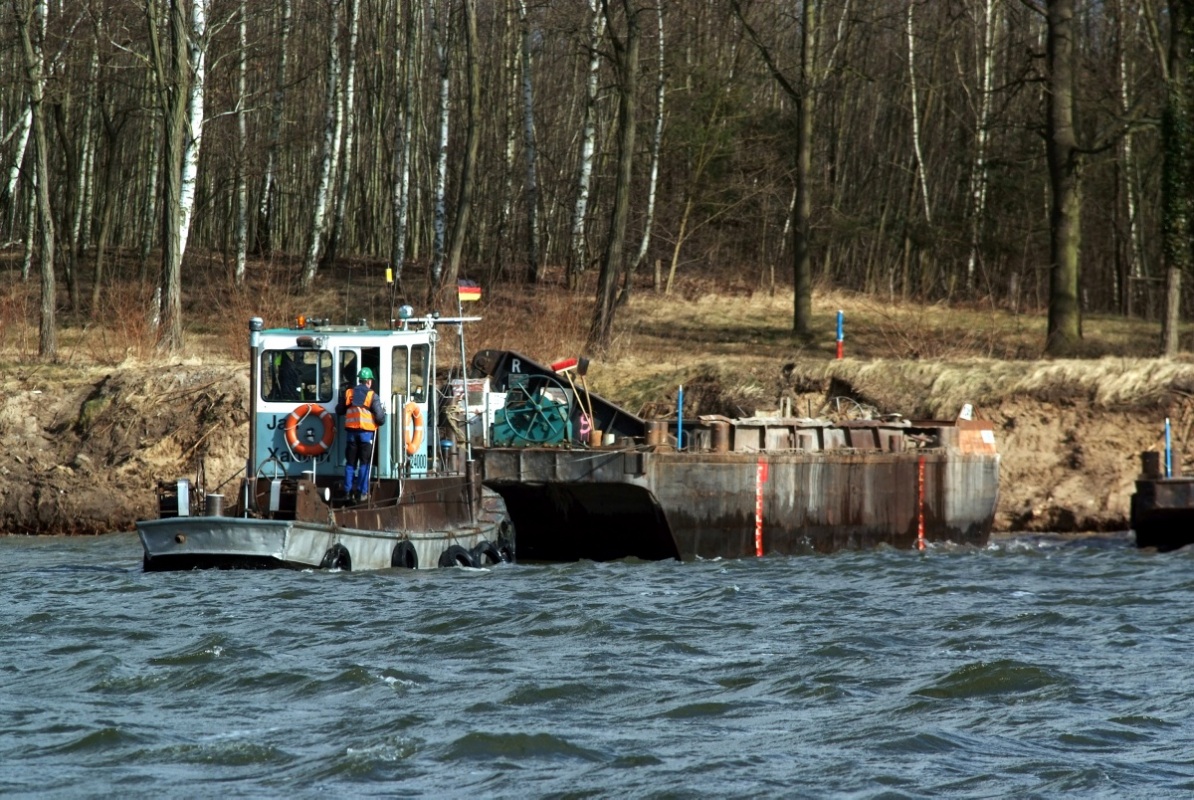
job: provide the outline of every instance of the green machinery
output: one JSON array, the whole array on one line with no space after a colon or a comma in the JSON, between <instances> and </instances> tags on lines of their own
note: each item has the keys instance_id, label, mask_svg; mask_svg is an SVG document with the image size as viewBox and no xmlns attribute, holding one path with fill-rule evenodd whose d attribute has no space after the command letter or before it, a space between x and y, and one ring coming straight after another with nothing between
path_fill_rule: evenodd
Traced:
<instances>
[{"instance_id":1,"label":"green machinery","mask_svg":"<svg viewBox=\"0 0 1194 800\"><path fill-rule=\"evenodd\" d=\"M504 408L496 412L492 435L492 445L500 447L512 447L559 444L572 439L572 392L553 376L533 374L511 374L508 379L508 390Z\"/></svg>"}]
</instances>

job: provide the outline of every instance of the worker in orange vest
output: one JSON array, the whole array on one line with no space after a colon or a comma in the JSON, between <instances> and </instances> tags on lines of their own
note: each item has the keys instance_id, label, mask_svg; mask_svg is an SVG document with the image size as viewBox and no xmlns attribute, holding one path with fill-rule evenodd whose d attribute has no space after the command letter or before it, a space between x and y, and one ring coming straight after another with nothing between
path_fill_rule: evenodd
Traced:
<instances>
[{"instance_id":1,"label":"worker in orange vest","mask_svg":"<svg viewBox=\"0 0 1194 800\"><path fill-rule=\"evenodd\" d=\"M358 385L347 390L336 408L337 414L343 417L346 431L344 489L351 503L361 503L368 501L369 481L375 436L378 429L386 420L386 410L379 396L372 389L374 377L373 371L368 367L363 367L358 374Z\"/></svg>"}]
</instances>

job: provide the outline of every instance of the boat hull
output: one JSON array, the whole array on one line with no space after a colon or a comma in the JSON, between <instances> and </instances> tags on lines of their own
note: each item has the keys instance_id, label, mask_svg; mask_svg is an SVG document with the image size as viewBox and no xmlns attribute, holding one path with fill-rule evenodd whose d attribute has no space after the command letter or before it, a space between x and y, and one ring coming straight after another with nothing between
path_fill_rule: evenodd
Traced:
<instances>
[{"instance_id":1,"label":"boat hull","mask_svg":"<svg viewBox=\"0 0 1194 800\"><path fill-rule=\"evenodd\" d=\"M1131 526L1135 534L1136 545L1140 548L1153 548L1161 552L1173 551L1194 543L1194 478L1189 477L1155 478L1143 477L1136 482L1136 490L1131 499Z\"/></svg>"},{"instance_id":2,"label":"boat hull","mask_svg":"<svg viewBox=\"0 0 1194 800\"><path fill-rule=\"evenodd\" d=\"M178 517L137 522L137 528L144 550L145 571L186 570L200 568L337 568L356 571L411 566L409 553L413 551L415 568L440 567L442 558L453 546L467 552L470 560L465 563L456 550L452 565L477 566L494 562L493 551L484 545L497 542L504 533L498 521L452 532L392 532L355 529L295 520L272 520L226 517Z\"/></svg>"}]
</instances>

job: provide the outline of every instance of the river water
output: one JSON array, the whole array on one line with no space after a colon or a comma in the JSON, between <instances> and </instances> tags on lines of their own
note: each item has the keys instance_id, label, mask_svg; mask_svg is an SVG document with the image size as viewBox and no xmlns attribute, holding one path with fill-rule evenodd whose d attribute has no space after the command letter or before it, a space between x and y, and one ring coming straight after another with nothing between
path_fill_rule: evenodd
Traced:
<instances>
[{"instance_id":1,"label":"river water","mask_svg":"<svg viewBox=\"0 0 1194 800\"><path fill-rule=\"evenodd\" d=\"M1168 797L1194 793L1194 554L1137 552L1127 535L1089 538L1001 537L984 550L940 548L921 553L888 550L733 561L497 566L491 570L349 573L311 571L143 573L134 534L93 538L0 538L0 795L48 797L646 797Z\"/></svg>"}]
</instances>

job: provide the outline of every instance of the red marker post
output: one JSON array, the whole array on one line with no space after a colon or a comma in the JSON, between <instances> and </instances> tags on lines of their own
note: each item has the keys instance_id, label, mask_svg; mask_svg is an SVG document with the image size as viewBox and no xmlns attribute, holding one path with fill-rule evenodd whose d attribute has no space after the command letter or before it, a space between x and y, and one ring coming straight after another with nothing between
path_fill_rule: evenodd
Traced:
<instances>
[{"instance_id":1,"label":"red marker post","mask_svg":"<svg viewBox=\"0 0 1194 800\"><path fill-rule=\"evenodd\" d=\"M924 505L925 483L925 458L922 454L918 460L918 530L917 546L918 550L922 551L926 548L925 539L925 520Z\"/></svg>"},{"instance_id":2,"label":"red marker post","mask_svg":"<svg viewBox=\"0 0 1194 800\"><path fill-rule=\"evenodd\" d=\"M764 458L760 458L757 465L756 482L755 536L756 557L762 557L764 553L763 546L763 486L768 478L768 465Z\"/></svg>"}]
</instances>

